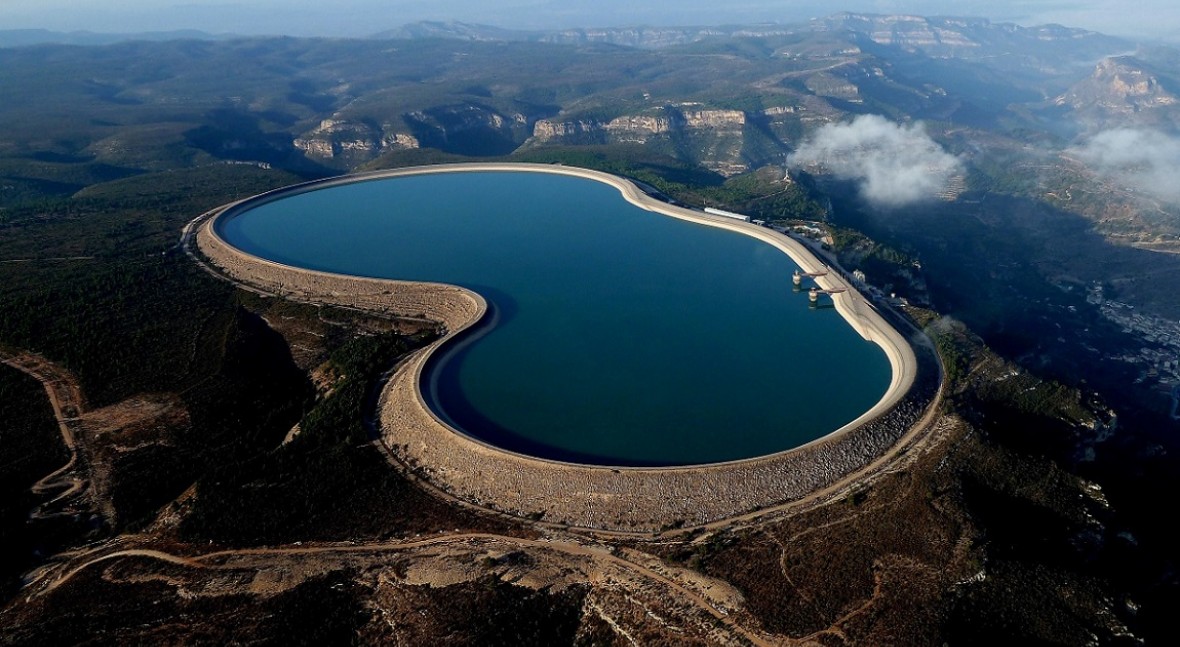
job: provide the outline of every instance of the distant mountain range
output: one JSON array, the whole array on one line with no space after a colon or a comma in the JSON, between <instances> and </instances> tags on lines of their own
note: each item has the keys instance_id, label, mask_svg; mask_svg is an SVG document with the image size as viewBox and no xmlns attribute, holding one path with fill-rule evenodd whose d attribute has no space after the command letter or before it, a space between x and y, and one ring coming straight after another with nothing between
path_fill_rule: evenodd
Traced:
<instances>
[{"instance_id":1,"label":"distant mountain range","mask_svg":"<svg viewBox=\"0 0 1180 647\"><path fill-rule=\"evenodd\" d=\"M845 12L799 24L767 24L712 27L658 27L586 28L539 31L514 30L457 21L422 21L376 34L373 38L400 39L445 38L475 41L519 41L573 44L601 43L648 49L655 49L724 38L764 39L821 32L852 33L878 45L889 45L933 56L971 57L972 53L992 52L997 46L1017 51L1044 50L1048 44L1057 50L1080 51L1097 47L1104 49L1130 47L1129 41L1094 32L1055 25L1024 27L1010 23L995 23L982 18L940 17L870 14Z\"/></svg>"},{"instance_id":2,"label":"distant mountain range","mask_svg":"<svg viewBox=\"0 0 1180 647\"><path fill-rule=\"evenodd\" d=\"M966 53L999 46L1026 48L1047 43L1070 44L1074 49L1126 41L1094 32L1055 25L1024 27L1010 23L995 23L983 18L931 17L843 12L802 23L669 27L646 26L547 30L522 30L456 21L419 21L374 34L373 39L415 39L440 38L487 42L510 41L574 44L600 43L649 49L677 46L718 38L769 38L818 32L850 32L860 34L876 44L891 45L932 55L960 56ZM133 33L59 32L41 29L0 30L0 48L40 44L102 45L132 40L159 41L183 39L222 40L241 36L190 30Z\"/></svg>"},{"instance_id":3,"label":"distant mountain range","mask_svg":"<svg viewBox=\"0 0 1180 647\"><path fill-rule=\"evenodd\" d=\"M103 33L86 31L60 32L41 29L18 29L16 30L0 30L0 47L16 47L46 44L80 45L81 46L106 45L129 41L211 40L221 40L237 37L230 34L221 34L217 35L197 30L183 30L152 32L118 33Z\"/></svg>"},{"instance_id":4,"label":"distant mountain range","mask_svg":"<svg viewBox=\"0 0 1180 647\"><path fill-rule=\"evenodd\" d=\"M56 33L36 30L0 31L0 85L7 91L0 118L27 124L0 139L0 154L52 148L55 154L122 166L173 166L207 158L263 163L293 169L341 172L431 150L453 155L480 157L575 147L636 147L729 177L783 162L818 127L876 113L897 122L923 121L932 134L973 151L984 145L1006 155L1033 140L1062 145L1103 129L1139 126L1171 131L1180 130L1180 52L1168 48L1138 49L1131 41L1058 25L1027 27L975 18L841 13L803 23L688 27L650 27L524 31L459 22L418 22L362 39L247 38L190 31L137 34ZM16 46L104 45L101 61L87 48L63 49L47 64L44 52ZM65 105L87 109L87 120L59 114ZM1115 222L1104 206L1092 209L1098 221Z\"/></svg>"}]
</instances>

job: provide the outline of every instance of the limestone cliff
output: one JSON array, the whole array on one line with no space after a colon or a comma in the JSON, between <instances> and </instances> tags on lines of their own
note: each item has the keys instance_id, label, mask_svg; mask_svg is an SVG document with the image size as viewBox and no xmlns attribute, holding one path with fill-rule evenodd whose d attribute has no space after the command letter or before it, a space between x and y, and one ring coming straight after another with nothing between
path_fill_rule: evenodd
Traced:
<instances>
[{"instance_id":1,"label":"limestone cliff","mask_svg":"<svg viewBox=\"0 0 1180 647\"><path fill-rule=\"evenodd\" d=\"M453 153L478 156L507 154L516 149L529 135L532 118L522 113L503 113L491 107L472 102L465 102L427 108L402 115L403 120L423 147L430 147Z\"/></svg>"},{"instance_id":2,"label":"limestone cliff","mask_svg":"<svg viewBox=\"0 0 1180 647\"><path fill-rule=\"evenodd\" d=\"M419 141L411 134L392 130L392 126L376 127L364 122L335 119L325 119L315 128L293 141L293 145L298 149L303 151L310 157L324 160L341 158L353 162L370 159L388 150L419 148Z\"/></svg>"},{"instance_id":3,"label":"limestone cliff","mask_svg":"<svg viewBox=\"0 0 1180 647\"><path fill-rule=\"evenodd\" d=\"M528 137L531 120L529 116L519 113L503 114L488 107L472 103L459 103L415 110L390 118L377 117L357 118L337 114L320 122L318 126L294 139L293 146L315 159L349 165L362 163L389 151L431 147L453 153L475 155L502 154L509 153Z\"/></svg>"},{"instance_id":4,"label":"limestone cliff","mask_svg":"<svg viewBox=\"0 0 1180 647\"><path fill-rule=\"evenodd\" d=\"M746 125L746 116L744 112L735 110L686 110L682 112L685 122L685 126L689 128L703 128L723 130L739 130Z\"/></svg>"},{"instance_id":5,"label":"limestone cliff","mask_svg":"<svg viewBox=\"0 0 1180 647\"><path fill-rule=\"evenodd\" d=\"M805 87L816 95L822 97L828 97L855 102L862 101L858 87L846 79L826 72L821 72L808 77L804 82Z\"/></svg>"},{"instance_id":6,"label":"limestone cliff","mask_svg":"<svg viewBox=\"0 0 1180 647\"><path fill-rule=\"evenodd\" d=\"M1167 87L1167 83L1146 64L1132 57L1114 57L1105 59L1098 63L1089 77L1076 84L1054 101L1056 105L1072 110L1084 119L1098 126L1129 125L1159 125L1180 123L1180 97Z\"/></svg>"},{"instance_id":7,"label":"limestone cliff","mask_svg":"<svg viewBox=\"0 0 1180 647\"><path fill-rule=\"evenodd\" d=\"M603 123L593 120L581 120L559 121L543 119L537 121L534 125L532 136L538 141L547 141L556 139L577 138L592 136L603 131Z\"/></svg>"},{"instance_id":8,"label":"limestone cliff","mask_svg":"<svg viewBox=\"0 0 1180 647\"><path fill-rule=\"evenodd\" d=\"M993 55L997 49L1002 49L1007 57L1015 59L1025 56L1041 59L1046 51L1061 54L1077 54L1106 51L1119 47L1116 39L1093 32L1054 25L1023 27L1009 23L994 23L982 18L942 17L927 17L911 15L886 15L844 12L812 22L812 28L818 31L848 32L879 45L891 46L936 57L965 58L985 58Z\"/></svg>"},{"instance_id":9,"label":"limestone cliff","mask_svg":"<svg viewBox=\"0 0 1180 647\"><path fill-rule=\"evenodd\" d=\"M572 145L603 144L643 144L682 157L692 157L693 161L726 175L741 173L749 169L753 163L763 163L763 159L752 159L745 149L748 137L766 137L760 132L752 133L746 129L751 117L741 110L708 109L695 104L682 104L675 106L671 105L637 114L627 114L609 120L589 119L543 119L536 122L527 146L540 146L549 144ZM775 111L775 117L793 118L792 110ZM769 118L760 112L755 118Z\"/></svg>"}]
</instances>

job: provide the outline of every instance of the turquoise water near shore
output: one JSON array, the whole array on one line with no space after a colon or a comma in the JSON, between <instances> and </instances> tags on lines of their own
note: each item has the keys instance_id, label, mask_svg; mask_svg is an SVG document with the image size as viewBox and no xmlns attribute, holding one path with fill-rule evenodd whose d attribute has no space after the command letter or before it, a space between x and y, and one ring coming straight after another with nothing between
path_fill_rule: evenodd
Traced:
<instances>
[{"instance_id":1,"label":"turquoise water near shore","mask_svg":"<svg viewBox=\"0 0 1180 647\"><path fill-rule=\"evenodd\" d=\"M435 360L427 370L438 377L434 411L466 434L502 448L544 458L620 466L697 464L746 458L787 450L828 434L872 407L887 389L892 372L882 349L862 339L833 309L810 309L806 294L792 290L793 261L781 251L750 237L649 212L625 201L616 188L594 180L538 172L478 171L384 178L309 190L241 210L219 222L219 234L230 244L258 257L304 268L364 276L451 283L472 289L486 298L494 314L472 342Z\"/></svg>"}]
</instances>

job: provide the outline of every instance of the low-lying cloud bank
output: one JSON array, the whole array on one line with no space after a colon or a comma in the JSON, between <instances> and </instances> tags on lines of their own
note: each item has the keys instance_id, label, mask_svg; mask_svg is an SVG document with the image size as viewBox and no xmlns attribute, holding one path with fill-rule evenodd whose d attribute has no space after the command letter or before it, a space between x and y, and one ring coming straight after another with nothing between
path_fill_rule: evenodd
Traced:
<instances>
[{"instance_id":1,"label":"low-lying cloud bank","mask_svg":"<svg viewBox=\"0 0 1180 647\"><path fill-rule=\"evenodd\" d=\"M1096 172L1134 191L1166 201L1180 203L1180 139L1157 131L1144 129L1120 128L1101 132L1083 145L1071 151Z\"/></svg>"},{"instance_id":2,"label":"low-lying cloud bank","mask_svg":"<svg viewBox=\"0 0 1180 647\"><path fill-rule=\"evenodd\" d=\"M856 181L863 196L875 206L893 208L931 198L946 187L949 179L964 172L962 162L929 137L921 124L899 125L877 115L863 115L848 123L830 124L821 127L790 156L788 164L794 168L820 164L840 178Z\"/></svg>"}]
</instances>

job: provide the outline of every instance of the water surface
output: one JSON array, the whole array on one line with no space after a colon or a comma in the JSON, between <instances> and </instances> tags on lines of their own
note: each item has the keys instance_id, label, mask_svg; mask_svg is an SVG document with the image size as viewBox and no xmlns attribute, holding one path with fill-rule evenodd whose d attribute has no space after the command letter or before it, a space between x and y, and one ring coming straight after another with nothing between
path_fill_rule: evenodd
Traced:
<instances>
[{"instance_id":1,"label":"water surface","mask_svg":"<svg viewBox=\"0 0 1180 647\"><path fill-rule=\"evenodd\" d=\"M616 188L588 179L536 172L480 171L385 178L305 191L253 207L220 221L219 233L231 244L255 256L310 269L365 276L450 283L472 289L487 298L495 323L459 351L442 355L427 368L437 377L436 413L467 434L503 448L545 458L612 465L683 465L747 458L789 449L827 434L859 416L882 397L891 379L890 365L882 349L858 336L834 309L809 309L806 295L792 290L793 261L781 251L750 237L649 212L626 202Z\"/></svg>"}]
</instances>

